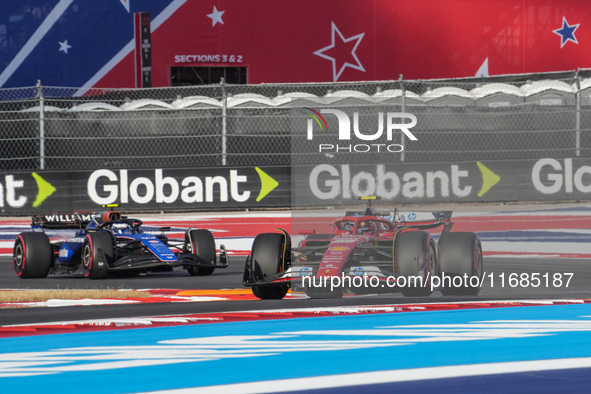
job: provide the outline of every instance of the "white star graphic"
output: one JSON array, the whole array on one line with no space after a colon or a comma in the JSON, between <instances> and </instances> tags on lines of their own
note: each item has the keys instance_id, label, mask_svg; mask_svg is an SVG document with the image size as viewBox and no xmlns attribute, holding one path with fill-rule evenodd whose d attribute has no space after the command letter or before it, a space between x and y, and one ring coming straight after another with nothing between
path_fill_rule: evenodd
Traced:
<instances>
[{"instance_id":1,"label":"white star graphic","mask_svg":"<svg viewBox=\"0 0 591 394\"><path fill-rule=\"evenodd\" d=\"M72 48L71 47L68 43L66 39L64 42L59 42L60 47L59 50L60 51L62 51L67 54L68 53L68 49Z\"/></svg>"},{"instance_id":2,"label":"white star graphic","mask_svg":"<svg viewBox=\"0 0 591 394\"><path fill-rule=\"evenodd\" d=\"M120 0L121 3L128 13L130 12L130 1L132 0Z\"/></svg>"},{"instance_id":3,"label":"white star graphic","mask_svg":"<svg viewBox=\"0 0 591 394\"><path fill-rule=\"evenodd\" d=\"M346 39L344 37L336 26L334 22L331 22L331 45L313 52L316 55L331 61L333 69L333 81L336 82L339 78L346 67L348 67L365 72L365 70L358 58L355 52L360 43L363 38L365 33L358 34ZM350 54L356 64L340 59L342 64L337 73L337 59L324 53L330 51L338 45L342 45L357 40ZM337 33L340 40L339 42L335 42L335 32Z\"/></svg>"},{"instance_id":4,"label":"white star graphic","mask_svg":"<svg viewBox=\"0 0 591 394\"><path fill-rule=\"evenodd\" d=\"M226 12L224 11L218 11L216 7L215 5L213 8L213 12L211 13L206 16L212 19L212 27L216 25L218 22L222 24L224 24L223 20L222 19L222 15Z\"/></svg>"}]
</instances>

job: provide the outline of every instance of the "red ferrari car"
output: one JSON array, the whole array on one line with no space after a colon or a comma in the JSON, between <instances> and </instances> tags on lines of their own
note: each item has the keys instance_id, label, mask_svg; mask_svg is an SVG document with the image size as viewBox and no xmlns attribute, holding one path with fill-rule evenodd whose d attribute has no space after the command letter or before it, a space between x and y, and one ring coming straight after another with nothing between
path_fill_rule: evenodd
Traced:
<instances>
[{"instance_id":1,"label":"red ferrari car","mask_svg":"<svg viewBox=\"0 0 591 394\"><path fill-rule=\"evenodd\" d=\"M336 219L331 234L318 234L313 231L302 231L303 238L297 247L291 247L291 235L282 229L277 233L262 233L255 238L251 252L246 261L243 277L244 285L252 288L254 295L262 299L274 299L283 298L290 287L301 289L309 296L315 298L335 298L347 293L401 292L404 296L428 296L438 289L445 295L477 295L481 288L483 276L483 263L481 242L477 235L471 232L450 232L452 225L450 211L434 212L412 212L404 214L398 211L383 214L376 212L371 203L379 197L372 196L359 198L368 201L364 212L347 212L346 216ZM442 227L438 239L428 230Z\"/></svg>"}]
</instances>

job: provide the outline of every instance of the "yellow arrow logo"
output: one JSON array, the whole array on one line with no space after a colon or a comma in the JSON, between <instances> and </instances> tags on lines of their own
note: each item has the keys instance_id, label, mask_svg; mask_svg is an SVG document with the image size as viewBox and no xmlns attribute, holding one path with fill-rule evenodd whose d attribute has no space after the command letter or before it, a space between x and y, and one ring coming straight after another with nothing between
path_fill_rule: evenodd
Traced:
<instances>
[{"instance_id":1,"label":"yellow arrow logo","mask_svg":"<svg viewBox=\"0 0 591 394\"><path fill-rule=\"evenodd\" d=\"M48 197L56 191L55 187L45 180L39 175L36 173L31 173L36 182L38 187L38 192L35 200L32 207L37 207L41 205Z\"/></svg>"},{"instance_id":2,"label":"yellow arrow logo","mask_svg":"<svg viewBox=\"0 0 591 394\"><path fill-rule=\"evenodd\" d=\"M483 164L481 162L477 162L478 167L482 175L482 185L480 190L478 193L478 197L482 197L486 193L495 185L500 181L500 177Z\"/></svg>"},{"instance_id":3,"label":"yellow arrow logo","mask_svg":"<svg viewBox=\"0 0 591 394\"><path fill-rule=\"evenodd\" d=\"M265 197L273 190L279 185L277 181L271 177L258 167L255 168L260 178L261 182L261 187L260 192L255 202L259 202Z\"/></svg>"}]
</instances>

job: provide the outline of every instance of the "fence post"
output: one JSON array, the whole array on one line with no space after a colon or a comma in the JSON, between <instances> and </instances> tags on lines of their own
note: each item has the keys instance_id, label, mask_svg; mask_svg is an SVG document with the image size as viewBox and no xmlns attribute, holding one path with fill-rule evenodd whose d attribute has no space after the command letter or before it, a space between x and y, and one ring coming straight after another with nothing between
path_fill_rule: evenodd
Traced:
<instances>
[{"instance_id":1,"label":"fence post","mask_svg":"<svg viewBox=\"0 0 591 394\"><path fill-rule=\"evenodd\" d=\"M406 113L406 91L403 78L403 74L400 74L400 78L399 78L402 95L401 96L401 109L402 113ZM405 144L405 137L404 133L400 133L401 137L401 145L403 149L402 149L400 157L400 161L403 162L405 161L405 150L404 152Z\"/></svg>"},{"instance_id":2,"label":"fence post","mask_svg":"<svg viewBox=\"0 0 591 394\"><path fill-rule=\"evenodd\" d=\"M227 154L227 94L225 80L222 76L220 82L222 89L222 162L222 166L226 166Z\"/></svg>"},{"instance_id":3,"label":"fence post","mask_svg":"<svg viewBox=\"0 0 591 394\"><path fill-rule=\"evenodd\" d=\"M44 114L45 108L43 88L39 79L36 86L38 90L39 100L39 160L40 158L39 165L40 170L45 170L45 118Z\"/></svg>"},{"instance_id":4,"label":"fence post","mask_svg":"<svg viewBox=\"0 0 591 394\"><path fill-rule=\"evenodd\" d=\"M576 147L576 157L580 156L580 151L581 117L581 99L582 101L581 92L581 78L579 74L579 70L578 69L575 76L576 82L576 91L575 95L576 103L576 143L575 141Z\"/></svg>"}]
</instances>

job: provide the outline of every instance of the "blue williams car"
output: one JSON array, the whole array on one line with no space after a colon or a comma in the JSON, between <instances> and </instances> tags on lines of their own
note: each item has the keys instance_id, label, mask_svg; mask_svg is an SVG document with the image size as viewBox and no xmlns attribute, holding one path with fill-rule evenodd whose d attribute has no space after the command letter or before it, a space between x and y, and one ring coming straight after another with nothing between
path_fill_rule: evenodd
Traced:
<instances>
[{"instance_id":1,"label":"blue williams car","mask_svg":"<svg viewBox=\"0 0 591 394\"><path fill-rule=\"evenodd\" d=\"M110 272L125 272L138 273L152 271L170 271L177 267L183 267L192 275L210 275L217 268L225 268L229 265L225 248L222 244L217 257L214 238L210 230L191 228L186 231L184 239L169 239L164 233L170 227L160 227L161 234L153 234L142 231L142 220L123 217L119 211L106 211L98 214L50 215L35 215L32 220L32 231L20 233L15 240L13 259L13 263L16 274L21 278L44 278L50 273L71 273L81 270L84 275L92 280L106 278Z\"/></svg>"}]
</instances>

